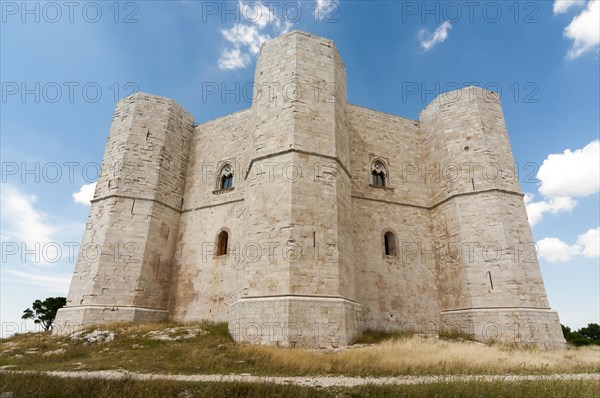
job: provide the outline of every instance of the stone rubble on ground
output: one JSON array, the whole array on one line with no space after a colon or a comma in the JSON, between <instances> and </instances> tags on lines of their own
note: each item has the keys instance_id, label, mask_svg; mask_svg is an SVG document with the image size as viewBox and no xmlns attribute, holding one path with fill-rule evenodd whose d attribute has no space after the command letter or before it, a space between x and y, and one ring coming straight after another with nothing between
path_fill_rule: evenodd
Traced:
<instances>
[{"instance_id":1,"label":"stone rubble on ground","mask_svg":"<svg viewBox=\"0 0 600 398\"><path fill-rule=\"evenodd\" d=\"M144 336L153 340L168 341L175 341L193 338L199 335L203 335L207 333L207 332L199 328L195 329L187 329L179 327L176 327L167 329L148 332L148 333Z\"/></svg>"},{"instance_id":2,"label":"stone rubble on ground","mask_svg":"<svg viewBox=\"0 0 600 398\"><path fill-rule=\"evenodd\" d=\"M89 344L107 342L113 341L117 335L112 331L95 330L89 333L86 331L82 331L71 334L69 337L72 340L82 340L85 344Z\"/></svg>"}]
</instances>

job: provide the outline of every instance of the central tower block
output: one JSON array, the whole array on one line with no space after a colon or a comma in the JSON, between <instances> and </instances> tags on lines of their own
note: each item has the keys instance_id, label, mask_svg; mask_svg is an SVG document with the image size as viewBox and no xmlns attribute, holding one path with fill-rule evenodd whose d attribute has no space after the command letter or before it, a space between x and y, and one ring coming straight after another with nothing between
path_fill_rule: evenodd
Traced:
<instances>
[{"instance_id":1,"label":"central tower block","mask_svg":"<svg viewBox=\"0 0 600 398\"><path fill-rule=\"evenodd\" d=\"M251 124L251 145L247 148L249 165L243 172L246 209L242 241L244 249L256 248L258 255L248 256L249 250L244 250L240 277L242 287L239 299L230 307L229 322L235 340L269 344L314 346L334 344L348 344L360 329L360 305L354 301L354 279L352 257L350 214L351 206L348 127L346 117L346 90L345 67L332 41L301 32L295 31L264 44L256 68Z\"/></svg>"}]
</instances>

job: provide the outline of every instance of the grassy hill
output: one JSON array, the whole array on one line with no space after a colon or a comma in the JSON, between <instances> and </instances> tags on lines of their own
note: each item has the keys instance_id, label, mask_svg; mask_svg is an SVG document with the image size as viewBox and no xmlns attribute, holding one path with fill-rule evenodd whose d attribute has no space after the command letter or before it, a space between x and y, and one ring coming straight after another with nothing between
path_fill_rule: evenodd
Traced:
<instances>
[{"instance_id":1,"label":"grassy hill","mask_svg":"<svg viewBox=\"0 0 600 398\"><path fill-rule=\"evenodd\" d=\"M583 347L552 351L503 345L486 345L470 341L367 332L356 346L333 350L314 350L257 346L233 343L225 324L196 323L183 325L173 324L113 324L89 329L71 336L55 337L47 333L17 335L0 342L0 392L19 392L19 396L142 396L146 397L173 396L257 396L301 397L306 396L390 396L433 395L443 391L443 396L471 396L471 392L478 396L515 395L558 396L593 396L600 388L599 381L565 381L493 382L476 381L395 386L377 386L345 388L323 388L257 383L188 383L173 381L108 380L90 379L61 379L49 375L13 373L17 371L78 371L123 370L139 373L192 375L197 374L250 374L260 376L307 376L340 375L353 376L496 375L544 375L578 373L600 373L600 347Z\"/></svg>"}]
</instances>

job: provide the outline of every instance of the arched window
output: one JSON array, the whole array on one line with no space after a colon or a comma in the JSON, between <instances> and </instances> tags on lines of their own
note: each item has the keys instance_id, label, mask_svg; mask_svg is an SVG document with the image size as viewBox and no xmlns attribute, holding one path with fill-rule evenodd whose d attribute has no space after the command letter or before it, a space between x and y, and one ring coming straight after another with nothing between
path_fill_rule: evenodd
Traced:
<instances>
[{"instance_id":1,"label":"arched window","mask_svg":"<svg viewBox=\"0 0 600 398\"><path fill-rule=\"evenodd\" d=\"M384 254L387 256L395 256L397 255L396 246L396 241L395 236L391 231L387 231L384 235Z\"/></svg>"},{"instance_id":2,"label":"arched window","mask_svg":"<svg viewBox=\"0 0 600 398\"><path fill-rule=\"evenodd\" d=\"M228 251L228 232L226 231L221 231L218 236L217 243L217 256L219 256L226 255Z\"/></svg>"},{"instance_id":3,"label":"arched window","mask_svg":"<svg viewBox=\"0 0 600 398\"><path fill-rule=\"evenodd\" d=\"M229 189L233 187L233 168L231 164L227 163L225 164L224 164L219 175L219 185L218 189L222 190L225 189Z\"/></svg>"},{"instance_id":4,"label":"arched window","mask_svg":"<svg viewBox=\"0 0 600 398\"><path fill-rule=\"evenodd\" d=\"M387 170L385 166L381 160L377 160L372 163L371 169L372 181L372 185L378 187L386 187L388 184L388 176Z\"/></svg>"}]
</instances>

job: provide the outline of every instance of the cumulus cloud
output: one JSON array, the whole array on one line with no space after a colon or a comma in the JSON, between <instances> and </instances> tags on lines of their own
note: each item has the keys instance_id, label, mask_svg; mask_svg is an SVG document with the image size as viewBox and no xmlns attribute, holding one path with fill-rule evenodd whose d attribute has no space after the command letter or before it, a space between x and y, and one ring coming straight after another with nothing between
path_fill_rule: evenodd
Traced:
<instances>
[{"instance_id":1,"label":"cumulus cloud","mask_svg":"<svg viewBox=\"0 0 600 398\"><path fill-rule=\"evenodd\" d=\"M218 61L219 68L223 70L228 70L244 68L248 66L252 60L252 58L258 54L263 43L272 38L267 31L268 30L277 35L280 35L288 32L292 24L287 21L284 22L273 13L272 8L265 6L261 1L245 2L240 1L238 4L244 23L235 23L232 28L222 30L221 32L225 40L231 44L233 48L224 49Z\"/></svg>"},{"instance_id":2,"label":"cumulus cloud","mask_svg":"<svg viewBox=\"0 0 600 398\"><path fill-rule=\"evenodd\" d=\"M579 235L575 244L568 244L557 238L551 237L545 238L537 242L538 248L538 254L539 258L551 262L567 262L578 256L584 256L588 258L597 258L600 254L600 226L599 228L591 229L584 233Z\"/></svg>"},{"instance_id":3,"label":"cumulus cloud","mask_svg":"<svg viewBox=\"0 0 600 398\"><path fill-rule=\"evenodd\" d=\"M592 258L600 256L600 227L589 230L585 233L578 236L577 243L582 249L582 253L585 257Z\"/></svg>"},{"instance_id":4,"label":"cumulus cloud","mask_svg":"<svg viewBox=\"0 0 600 398\"><path fill-rule=\"evenodd\" d=\"M316 21L327 21L336 13L339 8L339 0L316 0L315 5L314 16Z\"/></svg>"},{"instance_id":5,"label":"cumulus cloud","mask_svg":"<svg viewBox=\"0 0 600 398\"><path fill-rule=\"evenodd\" d=\"M538 255L540 259L543 259L549 262L567 262L580 253L581 249L578 245L569 245L557 238L552 237L548 237L537 242L538 248Z\"/></svg>"},{"instance_id":6,"label":"cumulus cloud","mask_svg":"<svg viewBox=\"0 0 600 398\"><path fill-rule=\"evenodd\" d=\"M238 47L231 50L224 50L221 57L218 62L219 68L224 70L231 69L237 69L246 67L251 61L251 56L248 54L243 54L240 48Z\"/></svg>"},{"instance_id":7,"label":"cumulus cloud","mask_svg":"<svg viewBox=\"0 0 600 398\"><path fill-rule=\"evenodd\" d=\"M533 200L534 196L530 194L525 194L525 201L526 209L530 225L533 226L542 219L544 213L550 213L554 214L562 212L569 212L576 206L577 202L569 197L560 197L552 198L535 202Z\"/></svg>"},{"instance_id":8,"label":"cumulus cloud","mask_svg":"<svg viewBox=\"0 0 600 398\"><path fill-rule=\"evenodd\" d=\"M581 13L574 17L570 24L564 29L564 35L573 41L572 45L566 57L572 60L584 54L595 50L598 51L598 47L600 43L600 0L590 0L585 9Z\"/></svg>"},{"instance_id":9,"label":"cumulus cloud","mask_svg":"<svg viewBox=\"0 0 600 398\"><path fill-rule=\"evenodd\" d=\"M560 14L565 13L572 8L577 8L581 7L585 4L585 0L555 0L553 6L553 10L554 14Z\"/></svg>"},{"instance_id":10,"label":"cumulus cloud","mask_svg":"<svg viewBox=\"0 0 600 398\"><path fill-rule=\"evenodd\" d=\"M428 31L429 30L423 29L419 30L418 35L421 47L426 51L428 51L433 48L436 44L444 42L448 36L448 31L452 28L451 22L445 21L435 30L433 34Z\"/></svg>"},{"instance_id":11,"label":"cumulus cloud","mask_svg":"<svg viewBox=\"0 0 600 398\"><path fill-rule=\"evenodd\" d=\"M9 240L20 241L26 244L30 249L38 245L43 246L48 243L53 242L53 234L57 232L55 227L53 227L44 213L35 208L37 196L24 194L15 187L9 184L2 184L1 193L1 206L3 235L4 240Z\"/></svg>"},{"instance_id":12,"label":"cumulus cloud","mask_svg":"<svg viewBox=\"0 0 600 398\"><path fill-rule=\"evenodd\" d=\"M243 19L248 22L254 24L260 28L263 28L269 24L274 23L278 25L281 24L279 20L272 11L272 8L266 6L262 3L258 1L254 1L247 3L240 1L237 3L239 4Z\"/></svg>"},{"instance_id":13,"label":"cumulus cloud","mask_svg":"<svg viewBox=\"0 0 600 398\"><path fill-rule=\"evenodd\" d=\"M223 30L222 33L225 39L239 47L240 46L245 46L253 54L257 54L260 50L262 43L270 38L268 35L259 33L259 27L246 25L238 23L234 25L231 29Z\"/></svg>"},{"instance_id":14,"label":"cumulus cloud","mask_svg":"<svg viewBox=\"0 0 600 398\"><path fill-rule=\"evenodd\" d=\"M572 196L585 197L600 191L600 141L596 140L590 143L583 148L572 151L568 149L561 154L550 154L543 162L537 174L540 184L539 190L543 195L552 197L559 196Z\"/></svg>"},{"instance_id":15,"label":"cumulus cloud","mask_svg":"<svg viewBox=\"0 0 600 398\"><path fill-rule=\"evenodd\" d=\"M85 184L81 187L79 191L72 194L73 199L75 203L79 203L85 205L89 205L94 196L96 184L95 182L89 184Z\"/></svg>"},{"instance_id":16,"label":"cumulus cloud","mask_svg":"<svg viewBox=\"0 0 600 398\"><path fill-rule=\"evenodd\" d=\"M570 212L577 204L575 198L588 196L600 192L600 141L595 140L584 147L573 151L567 149L562 153L549 155L543 162L537 174L537 178L540 182L539 191L544 197L541 201L534 201L534 194L525 194L525 203L529 220L532 226L539 222L545 213L555 214L562 212Z\"/></svg>"}]
</instances>

